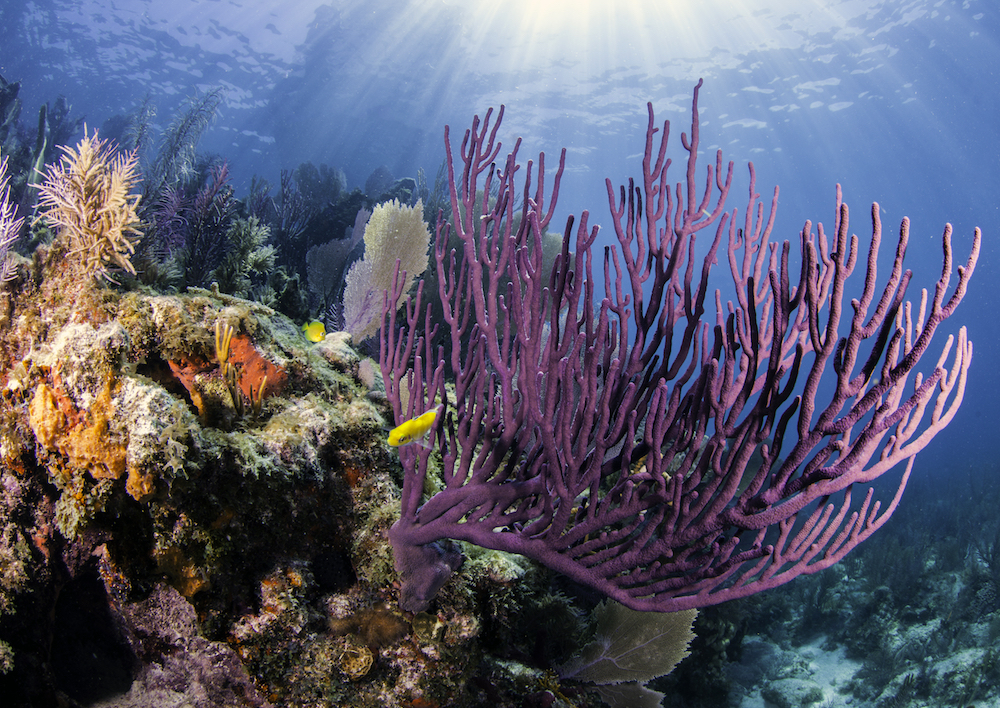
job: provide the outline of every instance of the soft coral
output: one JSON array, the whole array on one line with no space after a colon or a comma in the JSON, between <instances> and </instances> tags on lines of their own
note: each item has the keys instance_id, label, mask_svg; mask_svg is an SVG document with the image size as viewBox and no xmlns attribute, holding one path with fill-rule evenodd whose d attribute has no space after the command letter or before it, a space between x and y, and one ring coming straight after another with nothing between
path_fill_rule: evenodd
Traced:
<instances>
[{"instance_id":1,"label":"soft coral","mask_svg":"<svg viewBox=\"0 0 1000 708\"><path fill-rule=\"evenodd\" d=\"M110 278L109 267L116 267L135 275L135 270L130 259L142 234L138 229L139 219L136 211L140 196L130 193L137 179L137 158L135 153L116 153L107 143L98 139L96 130L93 136L86 135L75 148L61 147L65 153L60 163L48 168L45 181L39 186L43 216L59 229L59 237L66 240L72 254L80 254L85 273Z\"/></svg>"}]
</instances>

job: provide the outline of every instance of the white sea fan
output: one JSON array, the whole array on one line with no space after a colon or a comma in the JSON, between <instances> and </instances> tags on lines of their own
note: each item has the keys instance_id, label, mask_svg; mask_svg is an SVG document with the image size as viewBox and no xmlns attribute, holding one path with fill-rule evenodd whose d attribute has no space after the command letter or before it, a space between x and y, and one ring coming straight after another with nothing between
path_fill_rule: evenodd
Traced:
<instances>
[{"instance_id":1,"label":"white sea fan","mask_svg":"<svg viewBox=\"0 0 1000 708\"><path fill-rule=\"evenodd\" d=\"M9 182L7 176L7 159L3 157L0 161L0 282L8 282L16 276L16 268L9 252L11 246L18 239L23 222L23 218L16 218L16 205L9 201Z\"/></svg>"},{"instance_id":2,"label":"white sea fan","mask_svg":"<svg viewBox=\"0 0 1000 708\"><path fill-rule=\"evenodd\" d=\"M354 263L347 275L343 303L345 330L349 332L357 343L377 333L380 326L384 292L392 289L396 262L400 260L400 272L407 273L402 292L407 292L416 278L422 275L428 264L429 231L423 219L423 209L421 200L413 207L402 205L396 200L375 206L364 232L365 252L363 259Z\"/></svg>"}]
</instances>

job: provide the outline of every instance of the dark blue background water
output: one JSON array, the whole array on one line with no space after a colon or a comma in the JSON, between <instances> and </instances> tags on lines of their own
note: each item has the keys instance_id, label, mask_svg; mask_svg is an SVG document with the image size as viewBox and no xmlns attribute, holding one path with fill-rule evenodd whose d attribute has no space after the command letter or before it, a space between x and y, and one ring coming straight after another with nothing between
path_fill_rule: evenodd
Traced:
<instances>
[{"instance_id":1,"label":"dark blue background water","mask_svg":"<svg viewBox=\"0 0 1000 708\"><path fill-rule=\"evenodd\" d=\"M215 86L226 86L227 98L199 148L227 157L241 194L255 173L277 183L279 170L307 160L344 168L351 186L361 186L374 168L385 163L396 177L414 175L421 166L432 181L443 155L442 128L449 121L459 136L474 114L505 102L504 141L524 137L523 157L568 148L568 166L555 223L589 208L594 222L609 226L604 178L638 177L647 101L674 124L673 158L680 161L679 131L688 129L690 92L698 77L706 79L702 96L702 147L737 162L738 183L730 196L729 208L745 206L746 160L754 160L763 197L781 184L777 237L794 239L806 218L833 226L834 184L843 183L845 200L853 207L852 228L867 244L869 203L878 200L893 231L905 213L913 222L907 265L917 272L917 285L931 285L940 271L940 237L945 221L955 224L957 260L964 260L974 225L985 231L984 250L968 297L948 331L965 322L976 348L966 403L953 423L916 461L924 481L995 473L998 421L1000 325L995 311L1000 223L1000 124L998 117L1000 8L986 0L923 2L636 2L540 0L371 0L327 3L216 0L211 2L9 0L0 4L0 75L21 82L27 122L40 104L62 93L93 128L113 115L132 111L147 93L156 105L161 129L186 97Z\"/></svg>"}]
</instances>

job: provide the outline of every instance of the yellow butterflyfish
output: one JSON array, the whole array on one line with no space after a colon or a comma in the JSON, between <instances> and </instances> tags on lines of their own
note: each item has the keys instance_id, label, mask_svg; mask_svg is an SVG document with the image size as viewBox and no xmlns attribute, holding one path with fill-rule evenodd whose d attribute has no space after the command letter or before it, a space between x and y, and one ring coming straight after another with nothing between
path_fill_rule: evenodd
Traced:
<instances>
[{"instance_id":1,"label":"yellow butterflyfish","mask_svg":"<svg viewBox=\"0 0 1000 708\"><path fill-rule=\"evenodd\" d=\"M404 422L390 431L388 437L388 444L395 447L404 446L416 442L422 442L424 438L429 432L439 414L443 410L443 406L438 406L417 417Z\"/></svg>"},{"instance_id":2,"label":"yellow butterflyfish","mask_svg":"<svg viewBox=\"0 0 1000 708\"><path fill-rule=\"evenodd\" d=\"M322 321L314 320L304 325L303 324L302 329L305 336L309 341L315 343L321 341L325 338L325 327Z\"/></svg>"}]
</instances>

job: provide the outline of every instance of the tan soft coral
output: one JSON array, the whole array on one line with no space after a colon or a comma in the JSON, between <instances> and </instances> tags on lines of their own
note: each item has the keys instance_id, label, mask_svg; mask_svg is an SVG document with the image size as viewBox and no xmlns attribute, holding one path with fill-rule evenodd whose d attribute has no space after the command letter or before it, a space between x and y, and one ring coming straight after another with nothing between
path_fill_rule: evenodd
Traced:
<instances>
[{"instance_id":1,"label":"tan soft coral","mask_svg":"<svg viewBox=\"0 0 1000 708\"><path fill-rule=\"evenodd\" d=\"M40 196L39 202L45 219L58 229L59 238L64 240L72 255L78 255L86 273L110 279L109 267L116 267L135 275L135 270L130 260L141 233L138 229L139 221L137 210L140 195L129 194L137 180L137 157L135 153L117 153L104 141L99 140L96 131L92 136L86 135L75 148L61 147L65 154L59 164L49 166L44 183L39 186Z\"/></svg>"}]
</instances>

